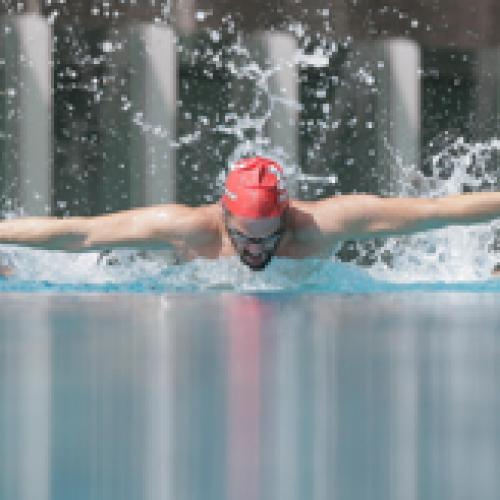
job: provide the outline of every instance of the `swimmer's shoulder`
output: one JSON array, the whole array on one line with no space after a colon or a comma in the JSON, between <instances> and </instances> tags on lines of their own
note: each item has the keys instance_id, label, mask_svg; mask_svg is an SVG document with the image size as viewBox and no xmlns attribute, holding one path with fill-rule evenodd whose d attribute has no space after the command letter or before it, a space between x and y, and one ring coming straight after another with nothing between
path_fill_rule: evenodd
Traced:
<instances>
[{"instance_id":1,"label":"swimmer's shoulder","mask_svg":"<svg viewBox=\"0 0 500 500\"><path fill-rule=\"evenodd\" d=\"M294 200L290 203L292 218L298 228L305 229L313 227L319 228L323 232L342 234L346 216L354 211L359 212L359 207L362 200L368 197L354 194L344 195L333 196L314 201L296 201Z\"/></svg>"},{"instance_id":2,"label":"swimmer's shoulder","mask_svg":"<svg viewBox=\"0 0 500 500\"><path fill-rule=\"evenodd\" d=\"M146 208L155 220L154 224L156 227L155 232L160 235L162 240L167 243L174 250L181 261L189 260L195 257L215 254L215 250L220 246L221 233L220 228L220 209L218 204L213 204L196 207L176 203L172 204L163 204L151 206Z\"/></svg>"},{"instance_id":3,"label":"swimmer's shoulder","mask_svg":"<svg viewBox=\"0 0 500 500\"><path fill-rule=\"evenodd\" d=\"M309 242L312 244L324 245L329 248L333 245L337 244L342 238L341 232L335 223L336 215L337 196L314 201L303 201L291 200L289 215L290 226L298 242Z\"/></svg>"},{"instance_id":4,"label":"swimmer's shoulder","mask_svg":"<svg viewBox=\"0 0 500 500\"><path fill-rule=\"evenodd\" d=\"M195 207L188 207L189 211L186 214L186 220L188 220L191 228L196 231L207 233L213 233L215 234L220 232L221 211L220 206L217 202L212 204Z\"/></svg>"},{"instance_id":5,"label":"swimmer's shoulder","mask_svg":"<svg viewBox=\"0 0 500 500\"><path fill-rule=\"evenodd\" d=\"M287 215L287 224L293 235L293 239L298 243L303 244L319 237L318 226L316 220L317 202L313 201L306 201L290 200L289 209Z\"/></svg>"},{"instance_id":6,"label":"swimmer's shoulder","mask_svg":"<svg viewBox=\"0 0 500 500\"><path fill-rule=\"evenodd\" d=\"M192 206L174 203L176 204L165 204L153 206L146 208L148 210L158 218L163 218L166 224L175 224L187 232L198 231L216 231L220 226L219 220L220 216L220 209L218 203L200 206Z\"/></svg>"},{"instance_id":7,"label":"swimmer's shoulder","mask_svg":"<svg viewBox=\"0 0 500 500\"><path fill-rule=\"evenodd\" d=\"M317 226L321 221L329 215L335 202L335 198L331 197L315 201L306 201L290 200L289 221L292 227L297 230L307 230Z\"/></svg>"},{"instance_id":8,"label":"swimmer's shoulder","mask_svg":"<svg viewBox=\"0 0 500 500\"><path fill-rule=\"evenodd\" d=\"M194 244L199 243L203 244L220 239L221 225L221 213L219 203L212 204L195 207L184 205L178 205L177 219L176 223L179 228L179 232L185 237L187 241Z\"/></svg>"}]
</instances>

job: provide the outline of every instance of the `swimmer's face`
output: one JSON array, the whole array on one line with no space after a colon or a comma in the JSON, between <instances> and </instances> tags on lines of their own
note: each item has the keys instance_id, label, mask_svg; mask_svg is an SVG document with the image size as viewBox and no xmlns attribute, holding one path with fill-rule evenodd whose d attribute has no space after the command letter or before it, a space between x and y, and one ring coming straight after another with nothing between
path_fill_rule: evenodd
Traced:
<instances>
[{"instance_id":1,"label":"swimmer's face","mask_svg":"<svg viewBox=\"0 0 500 500\"><path fill-rule=\"evenodd\" d=\"M234 216L225 211L224 219L226 230L234 248L238 254L242 262L253 270L258 271L263 270L269 263L275 254L284 233L284 216L258 219L251 219Z\"/></svg>"}]
</instances>

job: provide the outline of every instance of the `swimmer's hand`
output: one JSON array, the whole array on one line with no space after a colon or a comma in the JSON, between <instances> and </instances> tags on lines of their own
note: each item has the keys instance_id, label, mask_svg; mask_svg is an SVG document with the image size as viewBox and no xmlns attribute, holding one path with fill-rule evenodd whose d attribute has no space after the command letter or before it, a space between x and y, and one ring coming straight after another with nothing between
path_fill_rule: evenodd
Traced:
<instances>
[{"instance_id":1,"label":"swimmer's hand","mask_svg":"<svg viewBox=\"0 0 500 500\"><path fill-rule=\"evenodd\" d=\"M0 279L4 278L8 278L12 276L15 272L15 268L11 265L10 264L11 259L7 256L3 255L0 255Z\"/></svg>"},{"instance_id":2,"label":"swimmer's hand","mask_svg":"<svg viewBox=\"0 0 500 500\"><path fill-rule=\"evenodd\" d=\"M500 263L496 263L492 271L491 272L491 276L496 278L500 277Z\"/></svg>"},{"instance_id":3,"label":"swimmer's hand","mask_svg":"<svg viewBox=\"0 0 500 500\"><path fill-rule=\"evenodd\" d=\"M6 278L10 277L14 274L14 270L10 267L2 264L0 264L0 278Z\"/></svg>"}]
</instances>

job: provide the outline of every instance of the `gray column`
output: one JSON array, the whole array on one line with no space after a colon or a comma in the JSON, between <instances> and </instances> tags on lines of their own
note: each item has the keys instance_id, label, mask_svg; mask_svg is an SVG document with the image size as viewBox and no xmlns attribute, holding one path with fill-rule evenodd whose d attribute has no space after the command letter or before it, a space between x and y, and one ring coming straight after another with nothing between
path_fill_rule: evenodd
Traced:
<instances>
[{"instance_id":1,"label":"gray column","mask_svg":"<svg viewBox=\"0 0 500 500\"><path fill-rule=\"evenodd\" d=\"M175 151L172 145L176 135L176 109L178 73L177 68L176 37L172 28L167 25L153 25L146 24L135 26L131 31L130 63L133 70L130 83L131 89L131 99L137 112L135 119L136 126L132 136L131 155L141 163L132 167L131 171L132 179L132 200L135 205L144 204L148 205L175 201ZM139 175L143 181L137 180Z\"/></svg>"},{"instance_id":2,"label":"gray column","mask_svg":"<svg viewBox=\"0 0 500 500\"><path fill-rule=\"evenodd\" d=\"M270 153L275 159L283 161L288 174L294 172L298 167L298 127L299 115L297 66L295 60L297 45L296 39L288 33L276 32L257 32L250 35L245 39L242 54L247 51L236 69L236 82L232 85L233 93L232 98L238 118L237 124L233 132L238 138L242 153ZM290 179L290 189L292 196L296 192L293 175ZM243 143L247 138L249 143Z\"/></svg>"},{"instance_id":3,"label":"gray column","mask_svg":"<svg viewBox=\"0 0 500 500\"><path fill-rule=\"evenodd\" d=\"M18 191L19 204L28 215L41 215L50 213L51 204L52 170L52 68L51 60L52 42L52 30L44 17L36 14L18 16L13 22L13 28L16 32L18 57L17 63L18 121L18 174L19 178Z\"/></svg>"},{"instance_id":4,"label":"gray column","mask_svg":"<svg viewBox=\"0 0 500 500\"><path fill-rule=\"evenodd\" d=\"M476 103L476 115L477 133L483 140L487 140L493 137L498 137L499 130L500 110L500 47L487 47L479 49L476 70L477 102ZM500 172L496 175L500 176Z\"/></svg>"},{"instance_id":5,"label":"gray column","mask_svg":"<svg viewBox=\"0 0 500 500\"><path fill-rule=\"evenodd\" d=\"M299 104L298 99L298 77L295 56L297 49L297 42L295 38L287 33L273 32L266 32L263 36L263 40L272 70L272 75L269 82L269 89L271 108L271 115L268 125L268 133L273 147L277 152L281 152L291 165L298 165L298 143ZM294 195L296 190L293 182L289 187Z\"/></svg>"},{"instance_id":6,"label":"gray column","mask_svg":"<svg viewBox=\"0 0 500 500\"><path fill-rule=\"evenodd\" d=\"M15 17L9 16L2 16L0 21L0 53L4 63L2 68L3 78L1 85L2 94L0 96L3 102L2 124L3 140L3 146L0 167L2 186L2 195L5 200L5 207L9 210L17 208L19 204L18 194L19 190L18 163L18 122L19 118L18 99L18 64L19 50L17 36L17 32L15 28Z\"/></svg>"},{"instance_id":7,"label":"gray column","mask_svg":"<svg viewBox=\"0 0 500 500\"><path fill-rule=\"evenodd\" d=\"M379 76L379 108L377 114L377 127L379 138L379 168L382 180L390 185L381 186L385 191L389 189L392 194L402 193L399 184L401 169L405 167L418 168L420 164L421 116L421 84L420 79L421 57L421 50L418 44L413 41L405 39L394 39L381 42L374 42L373 49L379 63L382 67Z\"/></svg>"},{"instance_id":8,"label":"gray column","mask_svg":"<svg viewBox=\"0 0 500 500\"><path fill-rule=\"evenodd\" d=\"M103 166L102 188L104 199L104 208L109 211L175 201L175 151L172 146L176 133L177 64L175 34L170 26L163 24L137 24L110 29L107 45L102 48L108 50L109 66L107 70L111 82L104 90L101 122L105 159Z\"/></svg>"}]
</instances>

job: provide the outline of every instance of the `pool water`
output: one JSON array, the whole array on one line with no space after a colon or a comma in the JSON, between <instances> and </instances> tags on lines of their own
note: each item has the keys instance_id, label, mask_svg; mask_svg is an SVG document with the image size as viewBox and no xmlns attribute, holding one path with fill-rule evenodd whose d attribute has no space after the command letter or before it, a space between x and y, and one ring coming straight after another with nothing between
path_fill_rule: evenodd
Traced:
<instances>
[{"instance_id":1,"label":"pool water","mask_svg":"<svg viewBox=\"0 0 500 500\"><path fill-rule=\"evenodd\" d=\"M348 294L291 292L213 293L57 293L47 285L51 293L3 293L0 308L0 498L53 500L106 499L288 499L415 499L498 498L500 458L500 334L499 297L498 293L436 292L360 293Z\"/></svg>"},{"instance_id":2,"label":"pool water","mask_svg":"<svg viewBox=\"0 0 500 500\"><path fill-rule=\"evenodd\" d=\"M229 500L498 499L500 488L500 369L499 279L490 274L498 262L500 228L496 221L384 240L372 255L372 267L364 268L330 259L275 260L264 273L253 273L233 258L173 265L164 260L117 252L104 259L97 254L68 254L0 246L0 265L13 269L13 275L0 279L0 500L107 500L116 499ZM385 24L398 17L406 39L364 41L355 34L355 1L338 11L298 6L297 20L286 4L266 33L241 32L237 6L232 6L215 31L218 9L198 10L196 2L186 2L176 16L175 2L149 2L162 16L149 19L128 6L125 12L93 5L89 25L75 1L45 4L43 19L30 1L6 8L1 39L8 57L0 58L0 110L2 218L49 211L60 216L101 213L172 200L195 205L218 200L228 165L243 156L261 154L279 160L300 199L313 200L338 193L375 192L393 196L433 198L498 187L496 125L498 73L489 69L496 53L483 35L467 29L449 30L441 47L420 43L422 28L429 35L455 23L441 14L435 27L418 9L410 15L396 7L379 9ZM473 34L473 48L453 41L451 31ZM386 32L374 17L369 32ZM121 17L110 29L110 12Z\"/></svg>"},{"instance_id":3,"label":"pool water","mask_svg":"<svg viewBox=\"0 0 500 500\"><path fill-rule=\"evenodd\" d=\"M500 461L500 427L497 422L500 349L499 280L490 274L495 257L478 251L474 256L440 261L441 250L430 254L425 246L411 255L401 251L392 268L376 265L366 268L329 259L274 259L265 272L252 272L235 257L173 265L160 256L141 257L130 251L114 252L107 261L96 254L69 254L12 248L3 251L14 274L0 280L0 499L44 500L89 499L255 500L268 499L416 499L497 498ZM443 248L454 249L447 238Z\"/></svg>"},{"instance_id":4,"label":"pool water","mask_svg":"<svg viewBox=\"0 0 500 500\"><path fill-rule=\"evenodd\" d=\"M84 254L77 258L59 253L53 258L44 253L43 258L38 261L36 252L30 251L29 260L19 263L11 277L0 279L0 292L45 292L156 293L229 291L240 292L285 292L296 293L319 292L338 294L343 293L368 293L418 291L500 292L500 279L492 276L488 267L475 274L465 272L465 277L460 275L460 270L448 269L444 265L440 273L433 273L433 269L413 273L410 279L407 272L401 276L387 269L364 268L356 265L343 263L335 260L310 259L298 260L275 258L265 272L255 272L240 263L236 257L224 258L214 261L203 259L180 265L170 265L160 260L146 260L120 263L110 266L97 265L97 256Z\"/></svg>"}]
</instances>

